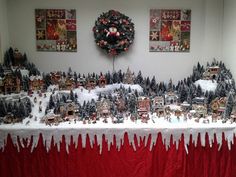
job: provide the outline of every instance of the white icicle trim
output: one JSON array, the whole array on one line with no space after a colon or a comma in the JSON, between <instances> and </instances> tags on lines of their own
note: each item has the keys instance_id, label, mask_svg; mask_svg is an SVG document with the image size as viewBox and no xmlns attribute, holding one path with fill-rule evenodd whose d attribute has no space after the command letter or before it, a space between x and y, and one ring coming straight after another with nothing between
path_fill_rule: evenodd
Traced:
<instances>
[{"instance_id":1,"label":"white icicle trim","mask_svg":"<svg viewBox=\"0 0 236 177\"><path fill-rule=\"evenodd\" d=\"M102 147L103 139L104 135L108 150L110 150L111 146L114 146L114 139L116 142L116 147L119 152L124 142L124 136L126 132L128 136L129 143L135 151L141 144L141 139L144 144L146 148L149 144L149 150L153 150L153 147L157 145L157 139L158 133L161 133L163 143L168 150L170 146L171 136L173 141L176 145L177 150L183 134L184 140L184 148L188 154L188 146L190 142L190 136L192 136L192 140L195 146L197 145L198 137L200 133L201 146L206 146L206 133L208 136L210 148L214 142L215 135L220 151L222 144L223 137L223 133L226 141L227 141L228 149L230 150L233 143L234 145L234 139L236 131L236 127L231 126L217 127L205 127L193 128L179 127L157 128L149 127L147 126L143 128L125 128L121 127L113 128L105 127L107 128L93 128L89 127L83 128L67 128L49 127L41 129L26 128L19 130L15 128L0 128L0 149L3 151L5 148L8 134L10 134L13 143L16 147L18 151L20 151L20 147L25 148L29 147L32 139L31 153L38 146L39 136L42 135L44 145L48 153L52 144L52 138L59 152L64 135L66 146L66 152L69 153L69 147L71 143L75 144L75 148L79 147L78 146L78 140L80 135L82 142L82 147L86 149L86 142L87 136L89 139L89 144L93 149L95 142L95 137L101 154L104 147ZM150 140L148 144L149 138Z\"/></svg>"}]
</instances>

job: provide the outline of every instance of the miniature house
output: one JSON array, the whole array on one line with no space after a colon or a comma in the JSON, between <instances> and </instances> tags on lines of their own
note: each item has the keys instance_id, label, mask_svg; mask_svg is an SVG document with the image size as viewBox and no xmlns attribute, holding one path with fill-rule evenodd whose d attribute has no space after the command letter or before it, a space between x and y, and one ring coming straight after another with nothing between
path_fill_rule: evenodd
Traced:
<instances>
[{"instance_id":1,"label":"miniature house","mask_svg":"<svg viewBox=\"0 0 236 177\"><path fill-rule=\"evenodd\" d=\"M216 98L212 101L210 105L211 107L211 109L213 113L218 113L216 114L222 115L224 113L226 106L226 102L227 98L226 97L222 97L220 98Z\"/></svg>"},{"instance_id":2,"label":"miniature house","mask_svg":"<svg viewBox=\"0 0 236 177\"><path fill-rule=\"evenodd\" d=\"M193 105L193 109L195 110L195 116L199 118L205 117L207 113L207 107L203 105Z\"/></svg>"},{"instance_id":3,"label":"miniature house","mask_svg":"<svg viewBox=\"0 0 236 177\"><path fill-rule=\"evenodd\" d=\"M77 79L77 87L84 87L86 83L86 79L83 77L81 77Z\"/></svg>"},{"instance_id":4,"label":"miniature house","mask_svg":"<svg viewBox=\"0 0 236 177\"><path fill-rule=\"evenodd\" d=\"M123 83L128 84L134 84L134 81L135 77L134 73L131 72L129 68L128 67L127 71L124 76Z\"/></svg>"},{"instance_id":5,"label":"miniature house","mask_svg":"<svg viewBox=\"0 0 236 177\"><path fill-rule=\"evenodd\" d=\"M70 90L74 88L75 88L75 83L73 78L67 78L65 82L65 86L66 90Z\"/></svg>"},{"instance_id":6,"label":"miniature house","mask_svg":"<svg viewBox=\"0 0 236 177\"><path fill-rule=\"evenodd\" d=\"M29 88L31 91L36 90L43 90L44 86L44 81L42 77L40 76L30 76L29 81Z\"/></svg>"},{"instance_id":7,"label":"miniature house","mask_svg":"<svg viewBox=\"0 0 236 177\"><path fill-rule=\"evenodd\" d=\"M139 115L146 114L150 111L150 99L147 97L139 97L138 100L138 105L137 103L138 109L137 110Z\"/></svg>"},{"instance_id":8,"label":"miniature house","mask_svg":"<svg viewBox=\"0 0 236 177\"><path fill-rule=\"evenodd\" d=\"M218 66L211 66L210 68L209 66L203 74L203 78L206 79L216 79L216 78L218 75L220 71L220 67Z\"/></svg>"},{"instance_id":9,"label":"miniature house","mask_svg":"<svg viewBox=\"0 0 236 177\"><path fill-rule=\"evenodd\" d=\"M78 108L75 104L75 103L70 100L69 101L68 99L66 103L61 103L60 108L60 113L62 116L63 117L69 118L70 117L74 117L76 115L76 111Z\"/></svg>"},{"instance_id":10,"label":"miniature house","mask_svg":"<svg viewBox=\"0 0 236 177\"><path fill-rule=\"evenodd\" d=\"M156 96L153 100L153 105L152 103L153 111L155 111L158 116L163 115L164 115L165 112L164 107L164 98L161 96Z\"/></svg>"},{"instance_id":11,"label":"miniature house","mask_svg":"<svg viewBox=\"0 0 236 177\"><path fill-rule=\"evenodd\" d=\"M173 92L167 92L169 93L165 94L165 104L168 105L173 104L177 104L178 102L178 95Z\"/></svg>"},{"instance_id":12,"label":"miniature house","mask_svg":"<svg viewBox=\"0 0 236 177\"><path fill-rule=\"evenodd\" d=\"M101 100L103 101L97 102L97 111L98 117L108 117L110 115L111 103L109 100L105 99Z\"/></svg>"},{"instance_id":13,"label":"miniature house","mask_svg":"<svg viewBox=\"0 0 236 177\"><path fill-rule=\"evenodd\" d=\"M86 89L89 90L94 89L96 85L96 79L92 77L88 77L87 80L86 85Z\"/></svg>"},{"instance_id":14,"label":"miniature house","mask_svg":"<svg viewBox=\"0 0 236 177\"><path fill-rule=\"evenodd\" d=\"M8 74L6 75L5 76L5 77L1 79L0 84L0 88L2 93L8 94L13 93L19 93L21 89L21 84L20 79L16 77L12 74Z\"/></svg>"},{"instance_id":15,"label":"miniature house","mask_svg":"<svg viewBox=\"0 0 236 177\"><path fill-rule=\"evenodd\" d=\"M104 75L100 75L99 78L98 82L100 89L101 87L104 88L107 83L106 79Z\"/></svg>"},{"instance_id":16,"label":"miniature house","mask_svg":"<svg viewBox=\"0 0 236 177\"><path fill-rule=\"evenodd\" d=\"M179 106L181 106L181 110L185 112L189 111L191 107L191 105L185 101Z\"/></svg>"},{"instance_id":17,"label":"miniature house","mask_svg":"<svg viewBox=\"0 0 236 177\"><path fill-rule=\"evenodd\" d=\"M61 116L53 114L48 114L44 116L41 120L41 122L43 122L47 125L51 125L49 126L53 125L57 125L64 120L61 118Z\"/></svg>"},{"instance_id":18,"label":"miniature house","mask_svg":"<svg viewBox=\"0 0 236 177\"><path fill-rule=\"evenodd\" d=\"M59 84L62 76L61 72L51 72L50 75L52 83L52 84L57 85Z\"/></svg>"}]
</instances>

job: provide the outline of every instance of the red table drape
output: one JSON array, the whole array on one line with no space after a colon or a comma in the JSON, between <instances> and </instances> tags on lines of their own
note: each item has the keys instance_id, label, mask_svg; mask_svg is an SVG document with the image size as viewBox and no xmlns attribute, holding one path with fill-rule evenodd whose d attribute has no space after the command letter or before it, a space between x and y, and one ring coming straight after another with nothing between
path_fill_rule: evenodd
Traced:
<instances>
[{"instance_id":1,"label":"red table drape","mask_svg":"<svg viewBox=\"0 0 236 177\"><path fill-rule=\"evenodd\" d=\"M200 135L196 146L191 140L188 146L188 153L186 153L183 135L176 150L176 144L171 140L170 146L167 150L163 143L160 132L157 137L156 145L149 151L150 137L148 137L147 147L143 138L140 143L135 152L129 142L127 134L124 135L124 142L119 152L116 148L116 144L112 145L108 152L107 143L103 138L103 150L101 155L99 152L99 147L96 141L93 147L90 146L89 137L87 137L86 148L82 148L82 144L81 137L78 138L78 148L72 142L69 146L69 154L66 150L65 139L63 138L60 147L60 151L58 151L56 145L52 142L51 148L48 153L44 147L42 135L40 136L38 145L31 154L31 147L23 148L22 146L18 152L9 135L6 146L4 150L0 152L0 177L236 177L236 144L232 145L231 150L228 149L228 143L223 137L221 149L215 138L211 148L208 141L208 137L206 134L206 144L203 148L200 141ZM137 145L137 137L135 137L135 142ZM236 136L233 141L236 142Z\"/></svg>"}]
</instances>

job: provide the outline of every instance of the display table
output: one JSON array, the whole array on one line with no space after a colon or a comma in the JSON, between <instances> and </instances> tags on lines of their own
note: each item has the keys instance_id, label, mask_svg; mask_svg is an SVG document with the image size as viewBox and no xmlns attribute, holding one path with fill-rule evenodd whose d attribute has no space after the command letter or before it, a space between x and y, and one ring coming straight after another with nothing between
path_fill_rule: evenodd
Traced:
<instances>
[{"instance_id":1,"label":"display table","mask_svg":"<svg viewBox=\"0 0 236 177\"><path fill-rule=\"evenodd\" d=\"M2 150L0 153L0 176L8 177L12 176L37 177L55 176L66 177L73 177L77 176L82 177L106 176L123 177L129 176L142 177L203 177L232 177L236 176L236 146L234 143L236 139L235 135L236 129L235 124L193 124L165 124L165 128L161 123L156 122L155 124L112 124L88 124L84 125L80 124L67 123L62 125L50 127L42 125L36 127L17 125L0 125L0 146Z\"/></svg>"}]
</instances>

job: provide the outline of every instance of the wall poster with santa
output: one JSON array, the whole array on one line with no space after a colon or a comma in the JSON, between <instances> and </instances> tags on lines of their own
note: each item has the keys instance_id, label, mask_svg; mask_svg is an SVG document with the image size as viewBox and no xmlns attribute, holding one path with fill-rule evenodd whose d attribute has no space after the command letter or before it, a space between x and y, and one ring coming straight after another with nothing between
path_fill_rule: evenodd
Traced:
<instances>
[{"instance_id":1,"label":"wall poster with santa","mask_svg":"<svg viewBox=\"0 0 236 177\"><path fill-rule=\"evenodd\" d=\"M149 25L150 23L149 44L149 51L152 52L189 52L190 50L190 41L191 19L191 10L187 9L181 9L183 10L175 9L151 9L150 12L150 20Z\"/></svg>"},{"instance_id":2,"label":"wall poster with santa","mask_svg":"<svg viewBox=\"0 0 236 177\"><path fill-rule=\"evenodd\" d=\"M35 9L35 14L36 36L36 47L37 51L48 51L69 52L76 52L77 50L77 44L76 21L76 10L74 9Z\"/></svg>"}]
</instances>

